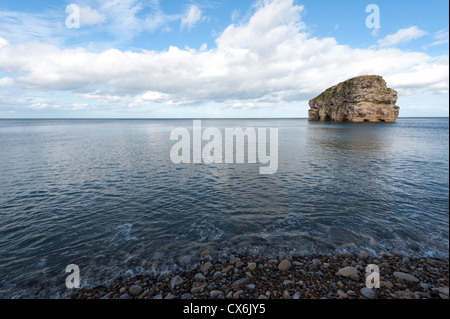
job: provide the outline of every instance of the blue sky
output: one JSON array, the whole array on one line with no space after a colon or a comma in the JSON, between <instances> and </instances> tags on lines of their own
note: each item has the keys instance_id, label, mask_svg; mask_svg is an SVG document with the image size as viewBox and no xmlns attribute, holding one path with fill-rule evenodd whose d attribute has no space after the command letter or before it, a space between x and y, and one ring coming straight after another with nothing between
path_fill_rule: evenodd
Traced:
<instances>
[{"instance_id":1,"label":"blue sky","mask_svg":"<svg viewBox=\"0 0 450 319\"><path fill-rule=\"evenodd\" d=\"M190 117L307 117L308 101L328 87L353 76L368 74L382 74L389 86L399 92L400 116L449 116L448 1L400 1L322 0L200 1L73 0L69 1L3 1L0 5L0 118L23 117L118 117L157 118ZM366 24L366 6L375 3L379 8L380 27L369 29ZM80 28L68 28L66 7L72 3L79 9Z\"/></svg>"}]
</instances>

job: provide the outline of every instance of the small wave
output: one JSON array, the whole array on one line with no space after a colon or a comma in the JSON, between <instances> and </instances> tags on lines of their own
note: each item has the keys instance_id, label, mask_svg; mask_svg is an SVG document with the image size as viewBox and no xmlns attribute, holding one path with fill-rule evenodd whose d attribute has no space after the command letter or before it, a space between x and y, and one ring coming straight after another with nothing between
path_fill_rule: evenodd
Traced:
<instances>
[{"instance_id":1,"label":"small wave","mask_svg":"<svg viewBox=\"0 0 450 319\"><path fill-rule=\"evenodd\" d=\"M114 228L115 232L116 230L120 230L106 240L106 241L115 246L118 246L120 243L130 241L137 241L138 239L137 237L133 236L131 236L133 225L129 223L128 223L121 225Z\"/></svg>"}]
</instances>

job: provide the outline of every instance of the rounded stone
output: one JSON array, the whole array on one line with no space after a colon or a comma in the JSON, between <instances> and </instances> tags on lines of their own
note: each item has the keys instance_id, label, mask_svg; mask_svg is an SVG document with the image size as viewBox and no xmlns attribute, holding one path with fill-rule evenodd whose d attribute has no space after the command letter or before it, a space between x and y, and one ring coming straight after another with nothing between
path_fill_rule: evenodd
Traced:
<instances>
[{"instance_id":1,"label":"rounded stone","mask_svg":"<svg viewBox=\"0 0 450 319\"><path fill-rule=\"evenodd\" d=\"M409 274L401 272L394 272L393 274L397 279L409 282L419 282L419 279Z\"/></svg>"},{"instance_id":2,"label":"rounded stone","mask_svg":"<svg viewBox=\"0 0 450 319\"><path fill-rule=\"evenodd\" d=\"M288 271L292 266L292 264L287 260L283 260L283 262L282 260L278 266L278 269L283 272Z\"/></svg>"},{"instance_id":3,"label":"rounded stone","mask_svg":"<svg viewBox=\"0 0 450 319\"><path fill-rule=\"evenodd\" d=\"M360 290L360 291L362 295L368 299L377 299L377 294L374 290L367 287L365 287Z\"/></svg>"},{"instance_id":4,"label":"rounded stone","mask_svg":"<svg viewBox=\"0 0 450 319\"><path fill-rule=\"evenodd\" d=\"M178 275L176 275L176 276L172 278L171 284L171 288L172 290L177 287L183 284L184 280Z\"/></svg>"},{"instance_id":5,"label":"rounded stone","mask_svg":"<svg viewBox=\"0 0 450 319\"><path fill-rule=\"evenodd\" d=\"M350 277L358 274L358 270L355 267L349 266L338 270L339 275L346 277Z\"/></svg>"},{"instance_id":6,"label":"rounded stone","mask_svg":"<svg viewBox=\"0 0 450 319\"><path fill-rule=\"evenodd\" d=\"M202 281L200 282L206 281L206 277L201 273L197 273L196 275L195 273L194 280L195 281Z\"/></svg>"},{"instance_id":7,"label":"rounded stone","mask_svg":"<svg viewBox=\"0 0 450 319\"><path fill-rule=\"evenodd\" d=\"M344 292L342 290L338 290L337 293L340 299L344 299L348 298L348 295Z\"/></svg>"},{"instance_id":8,"label":"rounded stone","mask_svg":"<svg viewBox=\"0 0 450 319\"><path fill-rule=\"evenodd\" d=\"M140 295L143 290L143 288L139 285L134 285L130 287L128 293L132 296L136 296Z\"/></svg>"},{"instance_id":9,"label":"rounded stone","mask_svg":"<svg viewBox=\"0 0 450 319\"><path fill-rule=\"evenodd\" d=\"M251 271L255 270L257 266L256 267L256 263L248 263L247 268Z\"/></svg>"}]
</instances>

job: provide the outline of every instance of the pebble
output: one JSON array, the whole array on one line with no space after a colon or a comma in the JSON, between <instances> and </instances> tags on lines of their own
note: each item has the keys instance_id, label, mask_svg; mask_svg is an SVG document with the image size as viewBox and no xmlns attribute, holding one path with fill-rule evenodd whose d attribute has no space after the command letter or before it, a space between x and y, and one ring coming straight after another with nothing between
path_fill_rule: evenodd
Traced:
<instances>
[{"instance_id":1,"label":"pebble","mask_svg":"<svg viewBox=\"0 0 450 319\"><path fill-rule=\"evenodd\" d=\"M441 294L443 294L447 296L449 296L449 288L448 286L446 287L440 287L438 288L438 292Z\"/></svg>"},{"instance_id":2,"label":"pebble","mask_svg":"<svg viewBox=\"0 0 450 319\"><path fill-rule=\"evenodd\" d=\"M291 299L291 297L288 291L286 290L284 291L282 297L283 295L283 299Z\"/></svg>"},{"instance_id":3,"label":"pebble","mask_svg":"<svg viewBox=\"0 0 450 319\"><path fill-rule=\"evenodd\" d=\"M236 281L232 283L232 287L236 289L236 288L240 288L242 286L247 285L250 280L247 278L241 278L243 279L236 280Z\"/></svg>"},{"instance_id":4,"label":"pebble","mask_svg":"<svg viewBox=\"0 0 450 319\"><path fill-rule=\"evenodd\" d=\"M341 276L346 277L350 277L358 274L358 270L354 267L350 266L348 266L341 269L340 268L338 272Z\"/></svg>"},{"instance_id":5,"label":"pebble","mask_svg":"<svg viewBox=\"0 0 450 319\"><path fill-rule=\"evenodd\" d=\"M419 292L419 293L421 297L421 298L430 299L431 299L431 295L429 293L423 292Z\"/></svg>"},{"instance_id":6,"label":"pebble","mask_svg":"<svg viewBox=\"0 0 450 319\"><path fill-rule=\"evenodd\" d=\"M399 299L416 299L416 295L413 293L408 289L404 290L406 291L397 291L393 294L398 296L396 297Z\"/></svg>"},{"instance_id":7,"label":"pebble","mask_svg":"<svg viewBox=\"0 0 450 319\"><path fill-rule=\"evenodd\" d=\"M352 290L349 290L345 293L349 296L355 296L356 294L357 293Z\"/></svg>"},{"instance_id":8,"label":"pebble","mask_svg":"<svg viewBox=\"0 0 450 319\"><path fill-rule=\"evenodd\" d=\"M243 293L244 291L242 290L240 290L238 291L232 295L232 298L235 299L239 299L239 298Z\"/></svg>"},{"instance_id":9,"label":"pebble","mask_svg":"<svg viewBox=\"0 0 450 319\"><path fill-rule=\"evenodd\" d=\"M226 266L228 267L224 267L221 272L224 274L226 274L231 270L235 268L232 266Z\"/></svg>"},{"instance_id":10,"label":"pebble","mask_svg":"<svg viewBox=\"0 0 450 319\"><path fill-rule=\"evenodd\" d=\"M257 266L256 263L255 263L251 262L253 263L248 263L247 268L251 271L255 270Z\"/></svg>"},{"instance_id":11,"label":"pebble","mask_svg":"<svg viewBox=\"0 0 450 319\"><path fill-rule=\"evenodd\" d=\"M370 254L369 253L368 251L361 251L359 254L359 258L363 259L368 258Z\"/></svg>"},{"instance_id":12,"label":"pebble","mask_svg":"<svg viewBox=\"0 0 450 319\"><path fill-rule=\"evenodd\" d=\"M369 299L377 299L377 293L372 289L367 287L363 287L360 291L361 294L365 297Z\"/></svg>"},{"instance_id":13,"label":"pebble","mask_svg":"<svg viewBox=\"0 0 450 319\"><path fill-rule=\"evenodd\" d=\"M344 299L348 298L348 294L347 294L341 290L338 290L337 292L337 296L338 295L340 299Z\"/></svg>"},{"instance_id":14,"label":"pebble","mask_svg":"<svg viewBox=\"0 0 450 319\"><path fill-rule=\"evenodd\" d=\"M322 261L320 261L320 260L316 258L317 259L313 259L312 264L317 266L321 266L322 265Z\"/></svg>"},{"instance_id":15,"label":"pebble","mask_svg":"<svg viewBox=\"0 0 450 319\"><path fill-rule=\"evenodd\" d=\"M394 289L393 288L393 284L389 281L380 281L380 288L383 288L384 287L390 290Z\"/></svg>"},{"instance_id":16,"label":"pebble","mask_svg":"<svg viewBox=\"0 0 450 319\"><path fill-rule=\"evenodd\" d=\"M380 282L381 289L364 288L364 275L367 264L376 263L371 259L372 253L365 259L350 257L319 255L310 256L296 255L280 255L279 260L260 257L253 260L254 256L238 255L243 259L220 257L217 252L213 257L210 253L206 260L189 269L179 270L171 275L165 273L157 275L142 272L132 276L126 274L109 284L97 287L79 289L69 298L99 299L132 298L144 299L149 298L169 299L173 298L190 299L203 299L212 298L221 299L237 297L241 299L266 298L276 299L285 298L298 299L334 299L377 298L420 299L448 299L448 260L431 259L423 257L408 258L410 263L404 261L405 256L397 255L390 257L380 254L381 275L384 281ZM149 269L155 266L154 262L147 262ZM283 272L279 272L284 265L289 265ZM220 270L226 270L228 274L223 274ZM311 270L311 265L315 266L315 270ZM139 286L136 291L133 286Z\"/></svg>"},{"instance_id":17,"label":"pebble","mask_svg":"<svg viewBox=\"0 0 450 319\"><path fill-rule=\"evenodd\" d=\"M284 260L278 265L278 269L283 272L285 272L289 270L292 266L292 265L288 260Z\"/></svg>"},{"instance_id":18,"label":"pebble","mask_svg":"<svg viewBox=\"0 0 450 319\"><path fill-rule=\"evenodd\" d=\"M194 281L198 281L202 282L206 281L206 277L201 273L197 273L196 275L195 273L194 280Z\"/></svg>"},{"instance_id":19,"label":"pebble","mask_svg":"<svg viewBox=\"0 0 450 319\"><path fill-rule=\"evenodd\" d=\"M143 289L140 285L134 285L130 287L128 293L132 296L136 296L140 295Z\"/></svg>"},{"instance_id":20,"label":"pebble","mask_svg":"<svg viewBox=\"0 0 450 319\"><path fill-rule=\"evenodd\" d=\"M246 288L249 292L253 292L256 286L253 284L249 284L245 286Z\"/></svg>"},{"instance_id":21,"label":"pebble","mask_svg":"<svg viewBox=\"0 0 450 319\"><path fill-rule=\"evenodd\" d=\"M205 272L209 270L212 266L213 265L209 262L206 262L206 263L202 265L201 270L203 272Z\"/></svg>"},{"instance_id":22,"label":"pebble","mask_svg":"<svg viewBox=\"0 0 450 319\"><path fill-rule=\"evenodd\" d=\"M414 276L411 275L406 273L400 272L394 272L393 275L398 278L396 279L403 280L409 282L419 282L419 279Z\"/></svg>"},{"instance_id":23,"label":"pebble","mask_svg":"<svg viewBox=\"0 0 450 319\"><path fill-rule=\"evenodd\" d=\"M182 285L184 282L183 278L182 278L178 275L176 275L176 276L172 278L171 284L171 288L172 290L177 287Z\"/></svg>"},{"instance_id":24,"label":"pebble","mask_svg":"<svg viewBox=\"0 0 450 319\"><path fill-rule=\"evenodd\" d=\"M236 263L235 266L237 269L240 269L244 267L245 265L245 263L240 261Z\"/></svg>"},{"instance_id":25,"label":"pebble","mask_svg":"<svg viewBox=\"0 0 450 319\"><path fill-rule=\"evenodd\" d=\"M223 295L223 292L220 290L212 290L210 293L210 297L212 298L216 298L220 295Z\"/></svg>"},{"instance_id":26,"label":"pebble","mask_svg":"<svg viewBox=\"0 0 450 319\"><path fill-rule=\"evenodd\" d=\"M139 295L138 299L142 299L146 297L150 292L150 290L148 289L146 290Z\"/></svg>"},{"instance_id":27,"label":"pebble","mask_svg":"<svg viewBox=\"0 0 450 319\"><path fill-rule=\"evenodd\" d=\"M202 292L207 285L208 284L203 284L196 286L191 289L191 293L194 294Z\"/></svg>"}]
</instances>

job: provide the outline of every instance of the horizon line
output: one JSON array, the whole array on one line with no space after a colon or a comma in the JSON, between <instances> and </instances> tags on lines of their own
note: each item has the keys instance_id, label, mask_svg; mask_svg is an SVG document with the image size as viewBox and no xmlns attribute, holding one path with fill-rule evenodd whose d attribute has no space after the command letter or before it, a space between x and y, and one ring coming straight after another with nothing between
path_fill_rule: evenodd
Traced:
<instances>
[{"instance_id":1,"label":"horizon line","mask_svg":"<svg viewBox=\"0 0 450 319\"><path fill-rule=\"evenodd\" d=\"M54 117L56 118L48 117L26 117L22 118L20 117L16 118L12 117L10 118L0 118L0 120L211 120L234 119L253 120L276 119L304 119L308 120L308 117L249 117L194 117L162 118L157 117L153 118L139 118L129 117L131 118L123 117L79 117ZM398 117L398 119L421 118L449 118L449 116L407 116L403 117ZM314 121L317 122L334 122L332 121Z\"/></svg>"}]
</instances>

